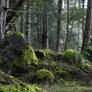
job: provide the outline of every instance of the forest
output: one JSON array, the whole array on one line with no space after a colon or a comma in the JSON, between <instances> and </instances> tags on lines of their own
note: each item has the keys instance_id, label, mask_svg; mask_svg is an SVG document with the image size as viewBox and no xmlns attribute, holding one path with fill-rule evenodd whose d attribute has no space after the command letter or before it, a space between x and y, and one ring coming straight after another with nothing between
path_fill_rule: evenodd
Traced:
<instances>
[{"instance_id":1,"label":"forest","mask_svg":"<svg viewBox=\"0 0 92 92\"><path fill-rule=\"evenodd\" d=\"M92 38L92 4L92 0L0 0L0 92L92 92Z\"/></svg>"}]
</instances>

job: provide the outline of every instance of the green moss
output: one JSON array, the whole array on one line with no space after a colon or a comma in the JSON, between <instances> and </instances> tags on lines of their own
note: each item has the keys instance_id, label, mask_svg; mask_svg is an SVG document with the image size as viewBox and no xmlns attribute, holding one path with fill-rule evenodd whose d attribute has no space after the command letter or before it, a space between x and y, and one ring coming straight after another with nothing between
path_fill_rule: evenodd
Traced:
<instances>
[{"instance_id":1,"label":"green moss","mask_svg":"<svg viewBox=\"0 0 92 92\"><path fill-rule=\"evenodd\" d=\"M21 81L9 75L6 74L0 70L0 83L6 83L5 85L2 84L2 86L0 86L0 92L47 92L45 90L43 90L41 88L39 88L36 86L34 84L33 86L26 84L20 81ZM2 79L2 80L1 79ZM8 83L8 84L7 84Z\"/></svg>"},{"instance_id":2,"label":"green moss","mask_svg":"<svg viewBox=\"0 0 92 92\"><path fill-rule=\"evenodd\" d=\"M42 58L46 57L46 55L44 51L42 50L36 50L35 52L36 56L40 59L44 59Z\"/></svg>"},{"instance_id":3,"label":"green moss","mask_svg":"<svg viewBox=\"0 0 92 92\"><path fill-rule=\"evenodd\" d=\"M66 61L67 62L70 64L80 66L78 67L82 67L83 63L84 63L82 55L77 51L76 51L72 49L69 49L65 51L63 55L64 55L64 58Z\"/></svg>"},{"instance_id":4,"label":"green moss","mask_svg":"<svg viewBox=\"0 0 92 92\"><path fill-rule=\"evenodd\" d=\"M55 73L56 77L60 79L62 79L62 78L66 80L70 80L71 79L71 75L67 72L69 71L60 70L57 70Z\"/></svg>"},{"instance_id":5,"label":"green moss","mask_svg":"<svg viewBox=\"0 0 92 92\"><path fill-rule=\"evenodd\" d=\"M40 79L44 80L45 79L53 80L54 78L54 77L53 73L45 69L41 69L37 71L37 78Z\"/></svg>"},{"instance_id":6,"label":"green moss","mask_svg":"<svg viewBox=\"0 0 92 92\"><path fill-rule=\"evenodd\" d=\"M10 38L11 36L15 36L19 37L24 38L24 34L19 32L13 32L15 33L11 32L9 34L8 32L5 36L6 38Z\"/></svg>"},{"instance_id":7,"label":"green moss","mask_svg":"<svg viewBox=\"0 0 92 92\"><path fill-rule=\"evenodd\" d=\"M43 59L45 57L49 59L52 59L53 57L53 51L52 51L49 49L44 49L42 50L36 50L35 52L36 54L39 59Z\"/></svg>"},{"instance_id":8,"label":"green moss","mask_svg":"<svg viewBox=\"0 0 92 92\"><path fill-rule=\"evenodd\" d=\"M36 87L38 86L32 86L28 85L25 87L18 85L9 85L7 86L0 86L0 92L46 92L46 90L41 90L43 89Z\"/></svg>"},{"instance_id":9,"label":"green moss","mask_svg":"<svg viewBox=\"0 0 92 92\"><path fill-rule=\"evenodd\" d=\"M38 63L38 58L37 58L33 49L30 45L27 44L25 47L25 49L23 51L22 55L20 57L20 61L19 62L15 61L14 64L14 65L19 66L23 66L29 64L33 64L37 65Z\"/></svg>"}]
</instances>

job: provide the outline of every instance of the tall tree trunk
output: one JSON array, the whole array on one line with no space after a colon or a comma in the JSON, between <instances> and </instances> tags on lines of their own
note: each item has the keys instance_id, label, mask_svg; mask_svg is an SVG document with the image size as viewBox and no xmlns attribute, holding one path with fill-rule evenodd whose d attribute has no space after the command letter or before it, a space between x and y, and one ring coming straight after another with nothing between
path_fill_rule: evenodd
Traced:
<instances>
[{"instance_id":1,"label":"tall tree trunk","mask_svg":"<svg viewBox=\"0 0 92 92\"><path fill-rule=\"evenodd\" d=\"M69 49L69 41L70 43L69 34L69 0L67 0L67 26L66 39L65 46L65 50L68 49Z\"/></svg>"},{"instance_id":2,"label":"tall tree trunk","mask_svg":"<svg viewBox=\"0 0 92 92\"><path fill-rule=\"evenodd\" d=\"M91 24L92 20L91 22L92 18L92 0L88 0L87 10L86 17L86 21L85 30L83 36L83 40L82 49L81 50L83 51L87 48L89 40L90 32Z\"/></svg>"},{"instance_id":3,"label":"tall tree trunk","mask_svg":"<svg viewBox=\"0 0 92 92\"><path fill-rule=\"evenodd\" d=\"M77 48L79 52L80 50L80 18L78 21L78 48ZM81 8L81 4L80 0L79 1L79 10Z\"/></svg>"},{"instance_id":4,"label":"tall tree trunk","mask_svg":"<svg viewBox=\"0 0 92 92\"><path fill-rule=\"evenodd\" d=\"M0 39L4 39L5 32L6 26L7 13L8 12L7 9L4 8L9 8L9 0L2 0L1 3L0 18Z\"/></svg>"},{"instance_id":5,"label":"tall tree trunk","mask_svg":"<svg viewBox=\"0 0 92 92\"><path fill-rule=\"evenodd\" d=\"M31 36L31 22L30 11L29 0L27 0L26 3L26 38L29 44L31 42L30 39L31 39L30 34Z\"/></svg>"},{"instance_id":6,"label":"tall tree trunk","mask_svg":"<svg viewBox=\"0 0 92 92\"><path fill-rule=\"evenodd\" d=\"M61 25L61 21L62 9L62 0L59 0L58 3L58 14L57 27L57 40L56 47L56 51L59 52L61 47L60 46L61 34L62 29Z\"/></svg>"},{"instance_id":7,"label":"tall tree trunk","mask_svg":"<svg viewBox=\"0 0 92 92\"><path fill-rule=\"evenodd\" d=\"M38 42L37 40L38 44L37 42L38 48L39 50L40 46L40 15L39 10L40 12L40 6L39 8L37 3L37 12L36 10L37 14L37 38Z\"/></svg>"},{"instance_id":8,"label":"tall tree trunk","mask_svg":"<svg viewBox=\"0 0 92 92\"><path fill-rule=\"evenodd\" d=\"M46 3L43 7L43 31L42 44L42 48L45 49L49 47L48 44L48 2L46 1L44 2Z\"/></svg>"},{"instance_id":9,"label":"tall tree trunk","mask_svg":"<svg viewBox=\"0 0 92 92\"><path fill-rule=\"evenodd\" d=\"M85 28L85 19L83 15L82 24L82 38L83 40L83 36ZM82 0L82 9L85 10L84 6L85 0Z\"/></svg>"},{"instance_id":10,"label":"tall tree trunk","mask_svg":"<svg viewBox=\"0 0 92 92\"><path fill-rule=\"evenodd\" d=\"M22 12L20 18L20 32L23 33L24 33L24 12Z\"/></svg>"}]
</instances>

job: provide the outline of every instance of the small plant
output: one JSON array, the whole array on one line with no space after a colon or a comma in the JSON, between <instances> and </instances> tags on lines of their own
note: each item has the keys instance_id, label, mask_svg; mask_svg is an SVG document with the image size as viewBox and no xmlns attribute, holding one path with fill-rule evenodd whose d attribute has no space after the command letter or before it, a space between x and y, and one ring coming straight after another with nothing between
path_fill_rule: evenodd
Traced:
<instances>
[{"instance_id":1,"label":"small plant","mask_svg":"<svg viewBox=\"0 0 92 92\"><path fill-rule=\"evenodd\" d=\"M65 51L64 54L64 58L69 64L76 65L80 67L83 65L83 58L81 54L79 52L72 49L69 49Z\"/></svg>"},{"instance_id":2,"label":"small plant","mask_svg":"<svg viewBox=\"0 0 92 92\"><path fill-rule=\"evenodd\" d=\"M47 80L53 80L54 78L54 77L53 73L45 69L41 69L37 71L37 77L38 79Z\"/></svg>"}]
</instances>

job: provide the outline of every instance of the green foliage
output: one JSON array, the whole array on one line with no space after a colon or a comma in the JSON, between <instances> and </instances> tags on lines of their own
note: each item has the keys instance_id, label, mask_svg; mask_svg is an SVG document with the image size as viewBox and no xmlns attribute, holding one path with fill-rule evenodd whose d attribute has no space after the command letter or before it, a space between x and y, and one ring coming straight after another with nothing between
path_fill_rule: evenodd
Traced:
<instances>
[{"instance_id":1,"label":"green foliage","mask_svg":"<svg viewBox=\"0 0 92 92\"><path fill-rule=\"evenodd\" d=\"M15 36L19 37L24 38L24 34L19 32L13 32L15 33L11 32L9 34L8 32L5 36L6 38L10 38L11 36Z\"/></svg>"},{"instance_id":2,"label":"green foliage","mask_svg":"<svg viewBox=\"0 0 92 92\"><path fill-rule=\"evenodd\" d=\"M83 58L81 54L79 52L72 49L69 49L65 51L64 54L64 58L66 61L67 62L70 64L80 66L78 67L82 67L82 66L84 62L83 63Z\"/></svg>"},{"instance_id":3,"label":"green foliage","mask_svg":"<svg viewBox=\"0 0 92 92\"><path fill-rule=\"evenodd\" d=\"M20 57L20 61L19 62L15 61L14 64L17 66L23 66L29 64L33 64L37 65L38 63L38 58L37 58L33 49L30 45L26 45L24 50L23 51L22 55Z\"/></svg>"},{"instance_id":4,"label":"green foliage","mask_svg":"<svg viewBox=\"0 0 92 92\"><path fill-rule=\"evenodd\" d=\"M47 80L45 79L49 80L53 80L54 78L54 77L53 73L45 69L41 69L37 71L37 77L38 79Z\"/></svg>"}]
</instances>

